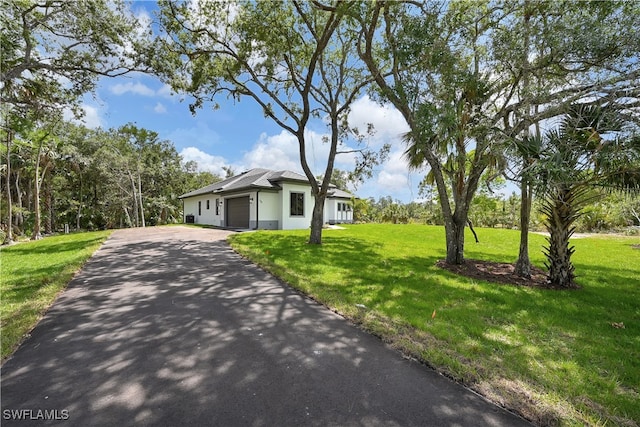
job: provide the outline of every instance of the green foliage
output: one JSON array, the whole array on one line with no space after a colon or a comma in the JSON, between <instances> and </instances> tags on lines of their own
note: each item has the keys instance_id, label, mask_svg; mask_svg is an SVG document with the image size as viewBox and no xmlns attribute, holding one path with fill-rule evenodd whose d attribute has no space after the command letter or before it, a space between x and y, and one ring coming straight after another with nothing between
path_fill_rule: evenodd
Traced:
<instances>
[{"instance_id":1,"label":"green foliage","mask_svg":"<svg viewBox=\"0 0 640 427\"><path fill-rule=\"evenodd\" d=\"M127 125L119 129L92 129L68 123L60 123L50 130L51 141L47 143L40 160L44 174L45 191L42 198L47 202L47 208L42 211L43 220L50 225L48 232L63 230L65 224L76 230L89 230L142 225L142 213L147 224L161 224L182 221L182 203L176 198L182 194L221 179L209 172L199 172L196 162L183 166L181 158L170 141L160 140L155 132ZM19 236L34 230L34 211L27 209L33 205L33 167L37 153L29 144L21 142L23 137L19 132L11 149L11 180L13 230ZM3 220L7 218L6 187L0 197L2 201L1 212ZM143 205L142 211L139 205L141 197Z\"/></svg>"},{"instance_id":2,"label":"green foliage","mask_svg":"<svg viewBox=\"0 0 640 427\"><path fill-rule=\"evenodd\" d=\"M408 145L406 155L412 167L429 167L429 183L436 186L447 232L447 262L458 263L463 260L461 231L467 219L468 211L484 170L504 171L507 165L506 155L511 147L516 155L510 160L518 182L531 158L516 147L531 131L531 126L544 120L562 118L571 103L603 98L612 103L619 101L629 110L638 110L637 67L640 39L635 20L639 10L636 2L542 2L525 0L516 2L492 1L464 1L413 3L376 2L372 5L370 15L362 21L365 47L360 50L360 55L376 78L380 96L395 105L411 128L405 139ZM490 223L496 219L482 218Z\"/></svg>"},{"instance_id":3,"label":"green foliage","mask_svg":"<svg viewBox=\"0 0 640 427\"><path fill-rule=\"evenodd\" d=\"M582 211L582 215L576 220L576 231L583 232L602 232L618 230L624 230L629 227L640 225L640 219L636 215L640 210L640 197L618 192L608 192L598 191L596 196L591 197L592 202L585 206Z\"/></svg>"},{"instance_id":4,"label":"green foliage","mask_svg":"<svg viewBox=\"0 0 640 427\"><path fill-rule=\"evenodd\" d=\"M33 242L27 242L0 248L0 255L2 259L0 266L0 276L2 280L0 287L2 298L0 302L0 319L2 331L1 337L2 359L10 355L26 334L33 328L61 290L66 286L76 272L111 233L103 231L99 232L60 235Z\"/></svg>"},{"instance_id":5,"label":"green foliage","mask_svg":"<svg viewBox=\"0 0 640 427\"><path fill-rule=\"evenodd\" d=\"M632 425L640 420L637 398L640 389L639 328L637 322L640 297L640 254L638 238L596 237L574 240L577 281L583 289L571 291L559 291L493 284L454 275L435 266L436 261L445 257L443 227L365 224L349 226L344 230L326 230L322 247L306 245L303 231L246 233L232 236L231 244L237 250L297 288L356 322L398 348L531 419L538 425ZM512 263L518 248L518 231L480 229L481 241L466 248L469 258ZM543 236L531 234L532 264L541 266L544 259L542 252Z\"/></svg>"},{"instance_id":6,"label":"green foliage","mask_svg":"<svg viewBox=\"0 0 640 427\"><path fill-rule=\"evenodd\" d=\"M3 101L16 108L39 108L59 109L61 105L77 107L80 97L94 88L99 76L113 76L123 74L137 67L137 56L131 48L137 44L134 20L122 1L87 0L78 2L52 1L40 5L29 1L2 1L2 53L0 63Z\"/></svg>"}]
</instances>

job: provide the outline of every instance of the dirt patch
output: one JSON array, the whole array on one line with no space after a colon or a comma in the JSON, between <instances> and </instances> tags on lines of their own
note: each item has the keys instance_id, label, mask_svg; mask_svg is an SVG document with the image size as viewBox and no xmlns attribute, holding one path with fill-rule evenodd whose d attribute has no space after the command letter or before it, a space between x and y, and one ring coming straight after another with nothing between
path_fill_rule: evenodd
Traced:
<instances>
[{"instance_id":1,"label":"dirt patch","mask_svg":"<svg viewBox=\"0 0 640 427\"><path fill-rule=\"evenodd\" d=\"M634 249L640 249L640 244L635 244L630 246L633 248Z\"/></svg>"},{"instance_id":2,"label":"dirt patch","mask_svg":"<svg viewBox=\"0 0 640 427\"><path fill-rule=\"evenodd\" d=\"M548 281L546 272L539 268L531 266L531 278L519 277L515 272L514 264L468 259L461 265L452 265L448 264L442 259L435 264L439 267L460 275L474 279L486 281L494 283L541 288L550 289L567 289L551 285ZM573 288L580 288L576 284Z\"/></svg>"}]
</instances>

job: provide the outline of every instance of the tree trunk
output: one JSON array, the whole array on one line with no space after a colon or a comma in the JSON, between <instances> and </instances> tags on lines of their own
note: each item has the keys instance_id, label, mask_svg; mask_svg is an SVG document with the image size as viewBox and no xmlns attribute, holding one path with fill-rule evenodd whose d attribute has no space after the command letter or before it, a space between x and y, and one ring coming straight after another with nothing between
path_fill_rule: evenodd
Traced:
<instances>
[{"instance_id":1,"label":"tree trunk","mask_svg":"<svg viewBox=\"0 0 640 427\"><path fill-rule=\"evenodd\" d=\"M445 219L446 246L447 248L446 263L454 265L459 265L464 264L464 232L466 220L460 220L461 215L454 215L453 218Z\"/></svg>"},{"instance_id":2,"label":"tree trunk","mask_svg":"<svg viewBox=\"0 0 640 427\"><path fill-rule=\"evenodd\" d=\"M126 222L125 222L127 227L132 227L132 221L127 208L126 206L123 206L123 210L125 214Z\"/></svg>"},{"instance_id":3,"label":"tree trunk","mask_svg":"<svg viewBox=\"0 0 640 427\"><path fill-rule=\"evenodd\" d=\"M44 221L44 231L46 235L52 234L53 230L53 202L52 191L51 174L43 176L43 180L44 188L43 187L44 197L43 201L45 214Z\"/></svg>"},{"instance_id":4,"label":"tree trunk","mask_svg":"<svg viewBox=\"0 0 640 427\"><path fill-rule=\"evenodd\" d=\"M134 222L132 226L137 227L139 226L138 217L139 212L138 205L138 199L136 185L132 175L130 171L128 173L129 175L132 192L133 202L133 218Z\"/></svg>"},{"instance_id":5,"label":"tree trunk","mask_svg":"<svg viewBox=\"0 0 640 427\"><path fill-rule=\"evenodd\" d=\"M40 150L39 148L35 164L35 176L33 188L34 188L33 200L34 206L34 227L32 235L30 240L38 240L42 239L41 230L41 221L40 198L40 184L41 182L39 178L40 165Z\"/></svg>"},{"instance_id":6,"label":"tree trunk","mask_svg":"<svg viewBox=\"0 0 640 427\"><path fill-rule=\"evenodd\" d=\"M12 133L8 129L6 136L7 160L6 173L6 184L7 206L8 213L7 218L7 233L5 237L4 244L10 244L13 242L12 223L12 201L10 185L11 179L11 171L10 167L11 163L11 151Z\"/></svg>"},{"instance_id":7,"label":"tree trunk","mask_svg":"<svg viewBox=\"0 0 640 427\"><path fill-rule=\"evenodd\" d=\"M322 194L314 194L315 202L312 214L311 225L310 237L308 243L311 244L316 244L318 245L322 243L322 233L324 221L323 215L325 198Z\"/></svg>"},{"instance_id":8,"label":"tree trunk","mask_svg":"<svg viewBox=\"0 0 640 427\"><path fill-rule=\"evenodd\" d=\"M521 196L520 219L520 244L518 258L515 265L515 271L518 276L527 278L531 278L531 267L528 249L528 240L530 217L531 213L532 191L526 179L523 176L521 184Z\"/></svg>"},{"instance_id":9,"label":"tree trunk","mask_svg":"<svg viewBox=\"0 0 640 427\"><path fill-rule=\"evenodd\" d=\"M76 231L80 231L80 222L82 213L83 193L83 184L82 175L80 172L79 177L79 199L78 208L76 216Z\"/></svg>"},{"instance_id":10,"label":"tree trunk","mask_svg":"<svg viewBox=\"0 0 640 427\"><path fill-rule=\"evenodd\" d=\"M545 264L549 271L548 276L550 283L555 286L565 288L576 287L573 281L575 277L574 272L575 268L571 262L571 257L574 252L574 247L569 247L570 239L576 228L571 226L580 214L580 208L576 202L579 192L565 188L556 190L544 203L542 209L547 217L545 225L550 235L547 239L548 245L543 251L547 259Z\"/></svg>"},{"instance_id":11,"label":"tree trunk","mask_svg":"<svg viewBox=\"0 0 640 427\"><path fill-rule=\"evenodd\" d=\"M34 208L34 227L32 235L30 240L38 240L42 239L41 230L41 223L40 198L40 186L39 181L37 177L39 173L39 168L36 164L36 178L34 181L34 194L33 198Z\"/></svg>"},{"instance_id":12,"label":"tree trunk","mask_svg":"<svg viewBox=\"0 0 640 427\"><path fill-rule=\"evenodd\" d=\"M139 172L138 175L138 188L139 206L141 218L141 225L144 229L145 225L145 218L144 214L143 203L141 185L141 178Z\"/></svg>"},{"instance_id":13,"label":"tree trunk","mask_svg":"<svg viewBox=\"0 0 640 427\"><path fill-rule=\"evenodd\" d=\"M521 179L521 196L520 219L520 244L518 258L515 265L515 272L519 277L531 278L531 267L528 249L528 240L531 206L531 202L532 192L528 181L523 173ZM524 133L525 138L529 138L530 108L530 66L529 61L530 39L530 19L529 4L528 0L524 0L524 36L523 34L524 47L522 54L523 64L522 77L524 97L523 107L525 128ZM523 155L523 170L529 165L529 160L527 155Z\"/></svg>"},{"instance_id":14,"label":"tree trunk","mask_svg":"<svg viewBox=\"0 0 640 427\"><path fill-rule=\"evenodd\" d=\"M22 229L24 222L23 207L24 209L23 203L22 192L20 186L20 171L18 170L16 174L15 180L16 200L16 206L20 208L15 214L14 222L16 227Z\"/></svg>"},{"instance_id":15,"label":"tree trunk","mask_svg":"<svg viewBox=\"0 0 640 427\"><path fill-rule=\"evenodd\" d=\"M34 229L32 235L31 240L37 240L42 239L41 230L41 221L40 198L40 189L48 168L49 164L45 166L42 172L42 176L40 176L40 161L42 153L42 148L45 140L48 136L48 133L39 139L37 153L35 161L34 187L34 193L33 197L34 205Z\"/></svg>"}]
</instances>

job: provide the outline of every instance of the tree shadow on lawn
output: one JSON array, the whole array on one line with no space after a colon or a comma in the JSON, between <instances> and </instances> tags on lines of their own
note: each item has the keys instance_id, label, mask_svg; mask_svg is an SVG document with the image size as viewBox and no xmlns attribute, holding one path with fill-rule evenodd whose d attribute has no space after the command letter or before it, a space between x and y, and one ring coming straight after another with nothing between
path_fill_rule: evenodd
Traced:
<instances>
[{"instance_id":1,"label":"tree shadow on lawn","mask_svg":"<svg viewBox=\"0 0 640 427\"><path fill-rule=\"evenodd\" d=\"M544 286L521 285L510 280L507 275L496 277L492 270L469 275L468 287L461 290L466 296L447 295L446 291L431 303L437 310L437 316L429 318L430 311L424 310L422 319L415 330L400 328L406 336L400 337L400 341L417 343L417 347L426 346L425 354L429 354L428 346L453 347L452 355L460 361L465 376L462 380L485 396L514 410L542 425L553 424L568 416L560 406L551 408L533 396L539 392L564 394L567 401L579 411L587 408L598 417L615 422L628 421L624 416L634 418L634 399L638 398L633 384L637 384L640 355L635 339L635 326L621 332L622 319L631 323L638 287L630 289L634 271L576 264L577 271L590 276L608 277L610 282L602 283L591 277L582 281L583 289L566 292L551 290ZM477 354L478 358L493 361L486 365L462 354ZM592 384L583 389L573 386L565 390L561 384ZM609 403L606 390L615 387L608 395L616 394L616 399ZM535 378L548 378L539 390ZM503 375L500 366L511 366L510 374ZM430 338L431 334L449 342L444 344ZM409 313L416 309L399 307L397 311ZM496 263L484 262L490 269Z\"/></svg>"}]
</instances>

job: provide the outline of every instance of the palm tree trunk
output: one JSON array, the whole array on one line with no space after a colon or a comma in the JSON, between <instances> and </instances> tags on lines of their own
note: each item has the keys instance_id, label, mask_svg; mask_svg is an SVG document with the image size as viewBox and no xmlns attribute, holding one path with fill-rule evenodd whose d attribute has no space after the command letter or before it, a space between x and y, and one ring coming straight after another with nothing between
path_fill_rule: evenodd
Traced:
<instances>
[{"instance_id":1,"label":"palm tree trunk","mask_svg":"<svg viewBox=\"0 0 640 427\"><path fill-rule=\"evenodd\" d=\"M543 251L547 259L545 264L549 271L548 275L549 281L552 285L563 288L574 288L575 268L571 262L571 257L575 250L574 246L570 247L570 239L576 229L572 225L581 213L581 199L584 194L584 190L574 187L555 189L549 198L544 201L542 211L547 217L545 225L550 235L547 239L548 244Z\"/></svg>"}]
</instances>

